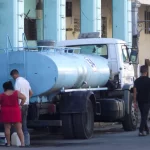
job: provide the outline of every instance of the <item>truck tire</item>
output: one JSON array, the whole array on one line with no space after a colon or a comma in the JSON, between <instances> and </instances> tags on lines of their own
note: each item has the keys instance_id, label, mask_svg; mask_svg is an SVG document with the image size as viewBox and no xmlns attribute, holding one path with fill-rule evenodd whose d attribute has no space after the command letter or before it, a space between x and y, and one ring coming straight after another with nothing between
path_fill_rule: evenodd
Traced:
<instances>
[{"instance_id":1,"label":"truck tire","mask_svg":"<svg viewBox=\"0 0 150 150\"><path fill-rule=\"evenodd\" d=\"M72 115L70 114L63 114L61 115L62 125L62 129L63 135L65 139L73 139L74 137L73 130L72 119Z\"/></svg>"},{"instance_id":2,"label":"truck tire","mask_svg":"<svg viewBox=\"0 0 150 150\"><path fill-rule=\"evenodd\" d=\"M126 131L132 131L136 130L138 122L138 113L136 109L134 107L133 99L133 95L131 92L130 97L129 109L130 107L129 112L129 114L126 113L125 116L123 123L122 121L123 129Z\"/></svg>"},{"instance_id":3,"label":"truck tire","mask_svg":"<svg viewBox=\"0 0 150 150\"><path fill-rule=\"evenodd\" d=\"M80 139L86 139L91 138L93 134L94 124L94 115L93 106L91 100L88 99L86 103L86 112L77 114L73 114L73 120L74 130L75 138Z\"/></svg>"}]
</instances>

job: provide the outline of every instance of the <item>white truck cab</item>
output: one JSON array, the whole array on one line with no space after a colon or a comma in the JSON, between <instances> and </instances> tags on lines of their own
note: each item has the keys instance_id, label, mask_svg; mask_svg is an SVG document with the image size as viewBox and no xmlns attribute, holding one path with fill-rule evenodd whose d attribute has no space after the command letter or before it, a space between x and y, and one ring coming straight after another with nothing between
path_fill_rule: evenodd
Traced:
<instances>
[{"instance_id":1,"label":"white truck cab","mask_svg":"<svg viewBox=\"0 0 150 150\"><path fill-rule=\"evenodd\" d=\"M77 51L74 51L74 52L82 54L98 55L108 60L108 66L110 70L110 78L107 84L108 89L105 91L101 91L95 92L94 90L94 94L96 98L96 109L99 108L100 115L95 115L94 117L94 121L97 122L101 122L99 121L106 122L121 122L125 131L131 131L136 130L138 118L137 112L135 106L134 108L133 93L133 85L135 76L134 65L135 64L137 64L137 56L138 54L136 49L131 48L129 49L126 42L118 39L110 38L99 38L99 33L95 32L97 33L86 33L79 35L79 39L71 40L61 41L57 43L58 48L59 47L73 47L78 47ZM66 102L69 98L69 102L70 101L69 97L66 97ZM74 109L74 107L71 108ZM82 102L83 98L81 101Z\"/></svg>"},{"instance_id":2,"label":"white truck cab","mask_svg":"<svg viewBox=\"0 0 150 150\"><path fill-rule=\"evenodd\" d=\"M115 79L118 83L118 88L122 88L125 84L133 84L135 75L134 72L134 68L132 63L131 62L130 58L131 50L127 48L126 42L118 39L108 38L90 38L82 39L80 34L80 39L70 40L62 41L57 43L57 46L64 47L76 47L80 48L80 54L85 54L98 55L108 59L108 64L110 69L111 75L110 79L111 78ZM136 61L136 55L133 55L132 60L132 61ZM91 34L90 37L92 37Z\"/></svg>"}]
</instances>

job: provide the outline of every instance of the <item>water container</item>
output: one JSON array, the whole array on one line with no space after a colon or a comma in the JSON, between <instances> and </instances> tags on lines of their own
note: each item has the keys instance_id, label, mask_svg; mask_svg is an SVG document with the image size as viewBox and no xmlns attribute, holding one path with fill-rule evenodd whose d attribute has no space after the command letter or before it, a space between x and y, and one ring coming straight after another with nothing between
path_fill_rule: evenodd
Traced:
<instances>
[{"instance_id":1,"label":"water container","mask_svg":"<svg viewBox=\"0 0 150 150\"><path fill-rule=\"evenodd\" d=\"M4 132L0 132L0 145L6 145L7 141L6 143L6 140Z\"/></svg>"},{"instance_id":2,"label":"water container","mask_svg":"<svg viewBox=\"0 0 150 150\"><path fill-rule=\"evenodd\" d=\"M19 138L16 132L14 132L11 136L11 145L14 146L21 146L21 143Z\"/></svg>"}]
</instances>

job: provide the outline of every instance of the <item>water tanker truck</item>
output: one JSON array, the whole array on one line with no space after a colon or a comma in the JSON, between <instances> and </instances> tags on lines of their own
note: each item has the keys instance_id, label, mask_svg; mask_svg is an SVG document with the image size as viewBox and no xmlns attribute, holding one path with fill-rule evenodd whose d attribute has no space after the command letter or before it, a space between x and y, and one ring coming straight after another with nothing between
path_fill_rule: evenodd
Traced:
<instances>
[{"instance_id":1,"label":"water tanker truck","mask_svg":"<svg viewBox=\"0 0 150 150\"><path fill-rule=\"evenodd\" d=\"M137 55L136 51L127 48L126 43L123 41L115 39L99 38L88 38L86 39L68 40L57 43L57 47L47 47L34 49L24 48L20 48L9 50L10 49L1 50L0 57L0 66L1 70L0 77L0 92L3 92L2 83L8 80L12 80L9 73L12 69L17 69L20 73L20 75L26 78L30 83L34 94L30 101L28 116L28 127L32 128L57 127L61 126L62 131L65 138L89 139L93 134L94 122L118 122L122 123L124 130L129 131L135 130L137 126L137 114L133 102L133 83L135 78L134 75L133 63L135 63Z\"/></svg>"}]
</instances>

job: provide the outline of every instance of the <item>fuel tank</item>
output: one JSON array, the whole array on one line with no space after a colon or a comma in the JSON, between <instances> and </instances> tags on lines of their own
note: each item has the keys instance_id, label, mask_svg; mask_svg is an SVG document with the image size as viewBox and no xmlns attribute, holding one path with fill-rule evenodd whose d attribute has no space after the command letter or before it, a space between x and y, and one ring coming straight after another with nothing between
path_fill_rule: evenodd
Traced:
<instances>
[{"instance_id":1,"label":"fuel tank","mask_svg":"<svg viewBox=\"0 0 150 150\"><path fill-rule=\"evenodd\" d=\"M10 80L11 78L9 74L12 69L17 69L20 73L20 75L26 78L30 83L34 93L34 96L53 93L54 92L59 91L63 88L68 89L87 88L92 87L90 88L102 87L106 84L109 78L110 74L107 59L100 56L85 55L79 54L59 52L52 52L48 51L44 52L19 51L18 51L6 53L0 53L0 66L1 70L0 79L0 85L7 80ZM2 92L2 87L0 87L0 92Z\"/></svg>"}]
</instances>

